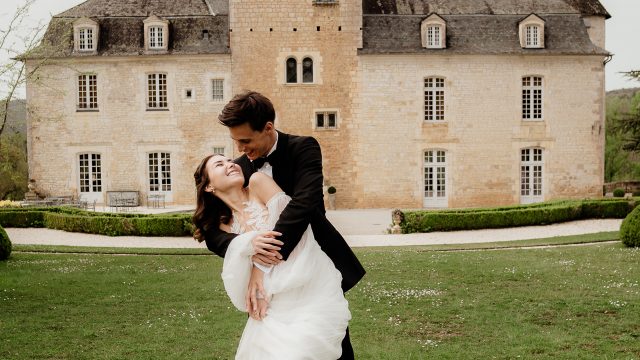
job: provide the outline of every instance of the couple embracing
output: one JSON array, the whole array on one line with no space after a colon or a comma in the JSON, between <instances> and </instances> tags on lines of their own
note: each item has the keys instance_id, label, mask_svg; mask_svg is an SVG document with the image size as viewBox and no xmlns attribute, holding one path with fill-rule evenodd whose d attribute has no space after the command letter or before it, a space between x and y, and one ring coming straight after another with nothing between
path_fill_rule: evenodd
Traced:
<instances>
[{"instance_id":1,"label":"couple embracing","mask_svg":"<svg viewBox=\"0 0 640 360\"><path fill-rule=\"evenodd\" d=\"M229 129L230 135L243 155L234 160L221 155L211 155L204 158L194 174L197 191L197 203L194 219L196 239L206 242L208 248L224 259L222 274L225 289L232 302L239 310L250 312L236 355L236 359L354 359L347 326L351 316L344 294L366 274L364 269L344 239L326 218L323 197L323 178L320 146L314 138L286 134L274 129L275 111L270 100L257 92L246 92L235 97L226 105L218 120Z\"/></svg>"}]
</instances>

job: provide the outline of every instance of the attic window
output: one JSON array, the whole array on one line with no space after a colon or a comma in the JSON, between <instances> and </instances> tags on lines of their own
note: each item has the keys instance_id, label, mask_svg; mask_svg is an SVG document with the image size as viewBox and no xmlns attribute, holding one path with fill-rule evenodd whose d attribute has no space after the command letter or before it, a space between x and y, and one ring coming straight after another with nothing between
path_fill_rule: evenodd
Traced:
<instances>
[{"instance_id":1,"label":"attic window","mask_svg":"<svg viewBox=\"0 0 640 360\"><path fill-rule=\"evenodd\" d=\"M442 48L441 26L437 25L431 25L427 27L427 48Z\"/></svg>"},{"instance_id":2,"label":"attic window","mask_svg":"<svg viewBox=\"0 0 640 360\"><path fill-rule=\"evenodd\" d=\"M520 43L522 48L529 48L533 49L545 47L544 40L545 24L545 20L534 14L532 14L519 22L519 33Z\"/></svg>"},{"instance_id":3,"label":"attic window","mask_svg":"<svg viewBox=\"0 0 640 360\"><path fill-rule=\"evenodd\" d=\"M527 25L526 28L525 41L526 47L532 47L536 48L540 46L540 27L536 25Z\"/></svg>"},{"instance_id":4,"label":"attic window","mask_svg":"<svg viewBox=\"0 0 640 360\"><path fill-rule=\"evenodd\" d=\"M79 31L78 47L80 51L93 51L94 49L93 38L93 29L91 28L80 28Z\"/></svg>"},{"instance_id":5,"label":"attic window","mask_svg":"<svg viewBox=\"0 0 640 360\"><path fill-rule=\"evenodd\" d=\"M98 47L98 38L99 28L98 23L88 18L84 17L73 22L74 34L74 50L79 53L88 54L96 54Z\"/></svg>"},{"instance_id":6,"label":"attic window","mask_svg":"<svg viewBox=\"0 0 640 360\"><path fill-rule=\"evenodd\" d=\"M161 27L157 27L153 26L155 27L149 27L149 48L154 49L162 49L164 46L163 28Z\"/></svg>"},{"instance_id":7,"label":"attic window","mask_svg":"<svg viewBox=\"0 0 640 360\"><path fill-rule=\"evenodd\" d=\"M152 15L148 18L144 20L145 42L145 50L150 50L154 52L160 51L168 49L169 35L169 22Z\"/></svg>"},{"instance_id":8,"label":"attic window","mask_svg":"<svg viewBox=\"0 0 640 360\"><path fill-rule=\"evenodd\" d=\"M436 13L430 15L421 22L421 28L422 47L429 49L442 49L446 48L446 21Z\"/></svg>"}]
</instances>

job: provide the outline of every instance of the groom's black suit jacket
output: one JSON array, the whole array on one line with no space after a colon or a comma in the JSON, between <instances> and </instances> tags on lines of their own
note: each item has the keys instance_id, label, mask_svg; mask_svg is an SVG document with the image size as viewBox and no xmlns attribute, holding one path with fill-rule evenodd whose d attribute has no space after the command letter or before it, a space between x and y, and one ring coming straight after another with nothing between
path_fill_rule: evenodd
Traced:
<instances>
[{"instance_id":1,"label":"groom's black suit jacket","mask_svg":"<svg viewBox=\"0 0 640 360\"><path fill-rule=\"evenodd\" d=\"M278 239L284 242L280 252L286 260L300 240L304 232L310 223L315 238L322 249L329 257L342 275L342 290L346 291L353 287L365 274L364 269L344 239L328 220L325 214L322 186L323 186L322 159L319 143L313 137L297 136L278 132L278 138L276 150L270 157L269 163L273 168L273 179L292 199L282 213L273 230L284 234ZM229 244L237 235L228 233L216 228L204 234L208 248L219 256L224 257ZM246 185L250 176L255 172L251 162L245 154L234 161L240 165L243 171Z\"/></svg>"}]
</instances>

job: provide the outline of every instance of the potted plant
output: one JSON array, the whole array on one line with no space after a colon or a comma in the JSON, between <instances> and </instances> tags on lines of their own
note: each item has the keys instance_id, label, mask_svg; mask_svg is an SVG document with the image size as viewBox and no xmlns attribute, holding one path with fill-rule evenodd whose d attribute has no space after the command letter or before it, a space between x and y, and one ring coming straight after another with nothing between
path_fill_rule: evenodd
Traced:
<instances>
[{"instance_id":1,"label":"potted plant","mask_svg":"<svg viewBox=\"0 0 640 360\"><path fill-rule=\"evenodd\" d=\"M328 194L329 202L329 206L330 210L335 210L335 195L337 190L336 189L334 186L329 186L327 190Z\"/></svg>"}]
</instances>

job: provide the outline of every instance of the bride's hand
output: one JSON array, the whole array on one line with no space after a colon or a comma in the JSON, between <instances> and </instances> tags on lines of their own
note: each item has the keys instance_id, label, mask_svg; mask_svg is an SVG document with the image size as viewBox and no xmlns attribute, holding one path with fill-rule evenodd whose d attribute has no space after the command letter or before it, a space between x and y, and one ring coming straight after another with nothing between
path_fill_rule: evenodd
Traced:
<instances>
[{"instance_id":1,"label":"bride's hand","mask_svg":"<svg viewBox=\"0 0 640 360\"><path fill-rule=\"evenodd\" d=\"M282 256L279 251L284 243L274 237L282 235L281 233L273 231L266 231L264 232L259 232L252 240L252 247L255 254L261 264L266 266L270 265L274 265L280 262Z\"/></svg>"},{"instance_id":2,"label":"bride's hand","mask_svg":"<svg viewBox=\"0 0 640 360\"><path fill-rule=\"evenodd\" d=\"M266 293L264 289L263 282L264 273L254 265L253 267L245 299L247 306L247 311L251 317L257 320L264 318L268 304Z\"/></svg>"}]
</instances>

